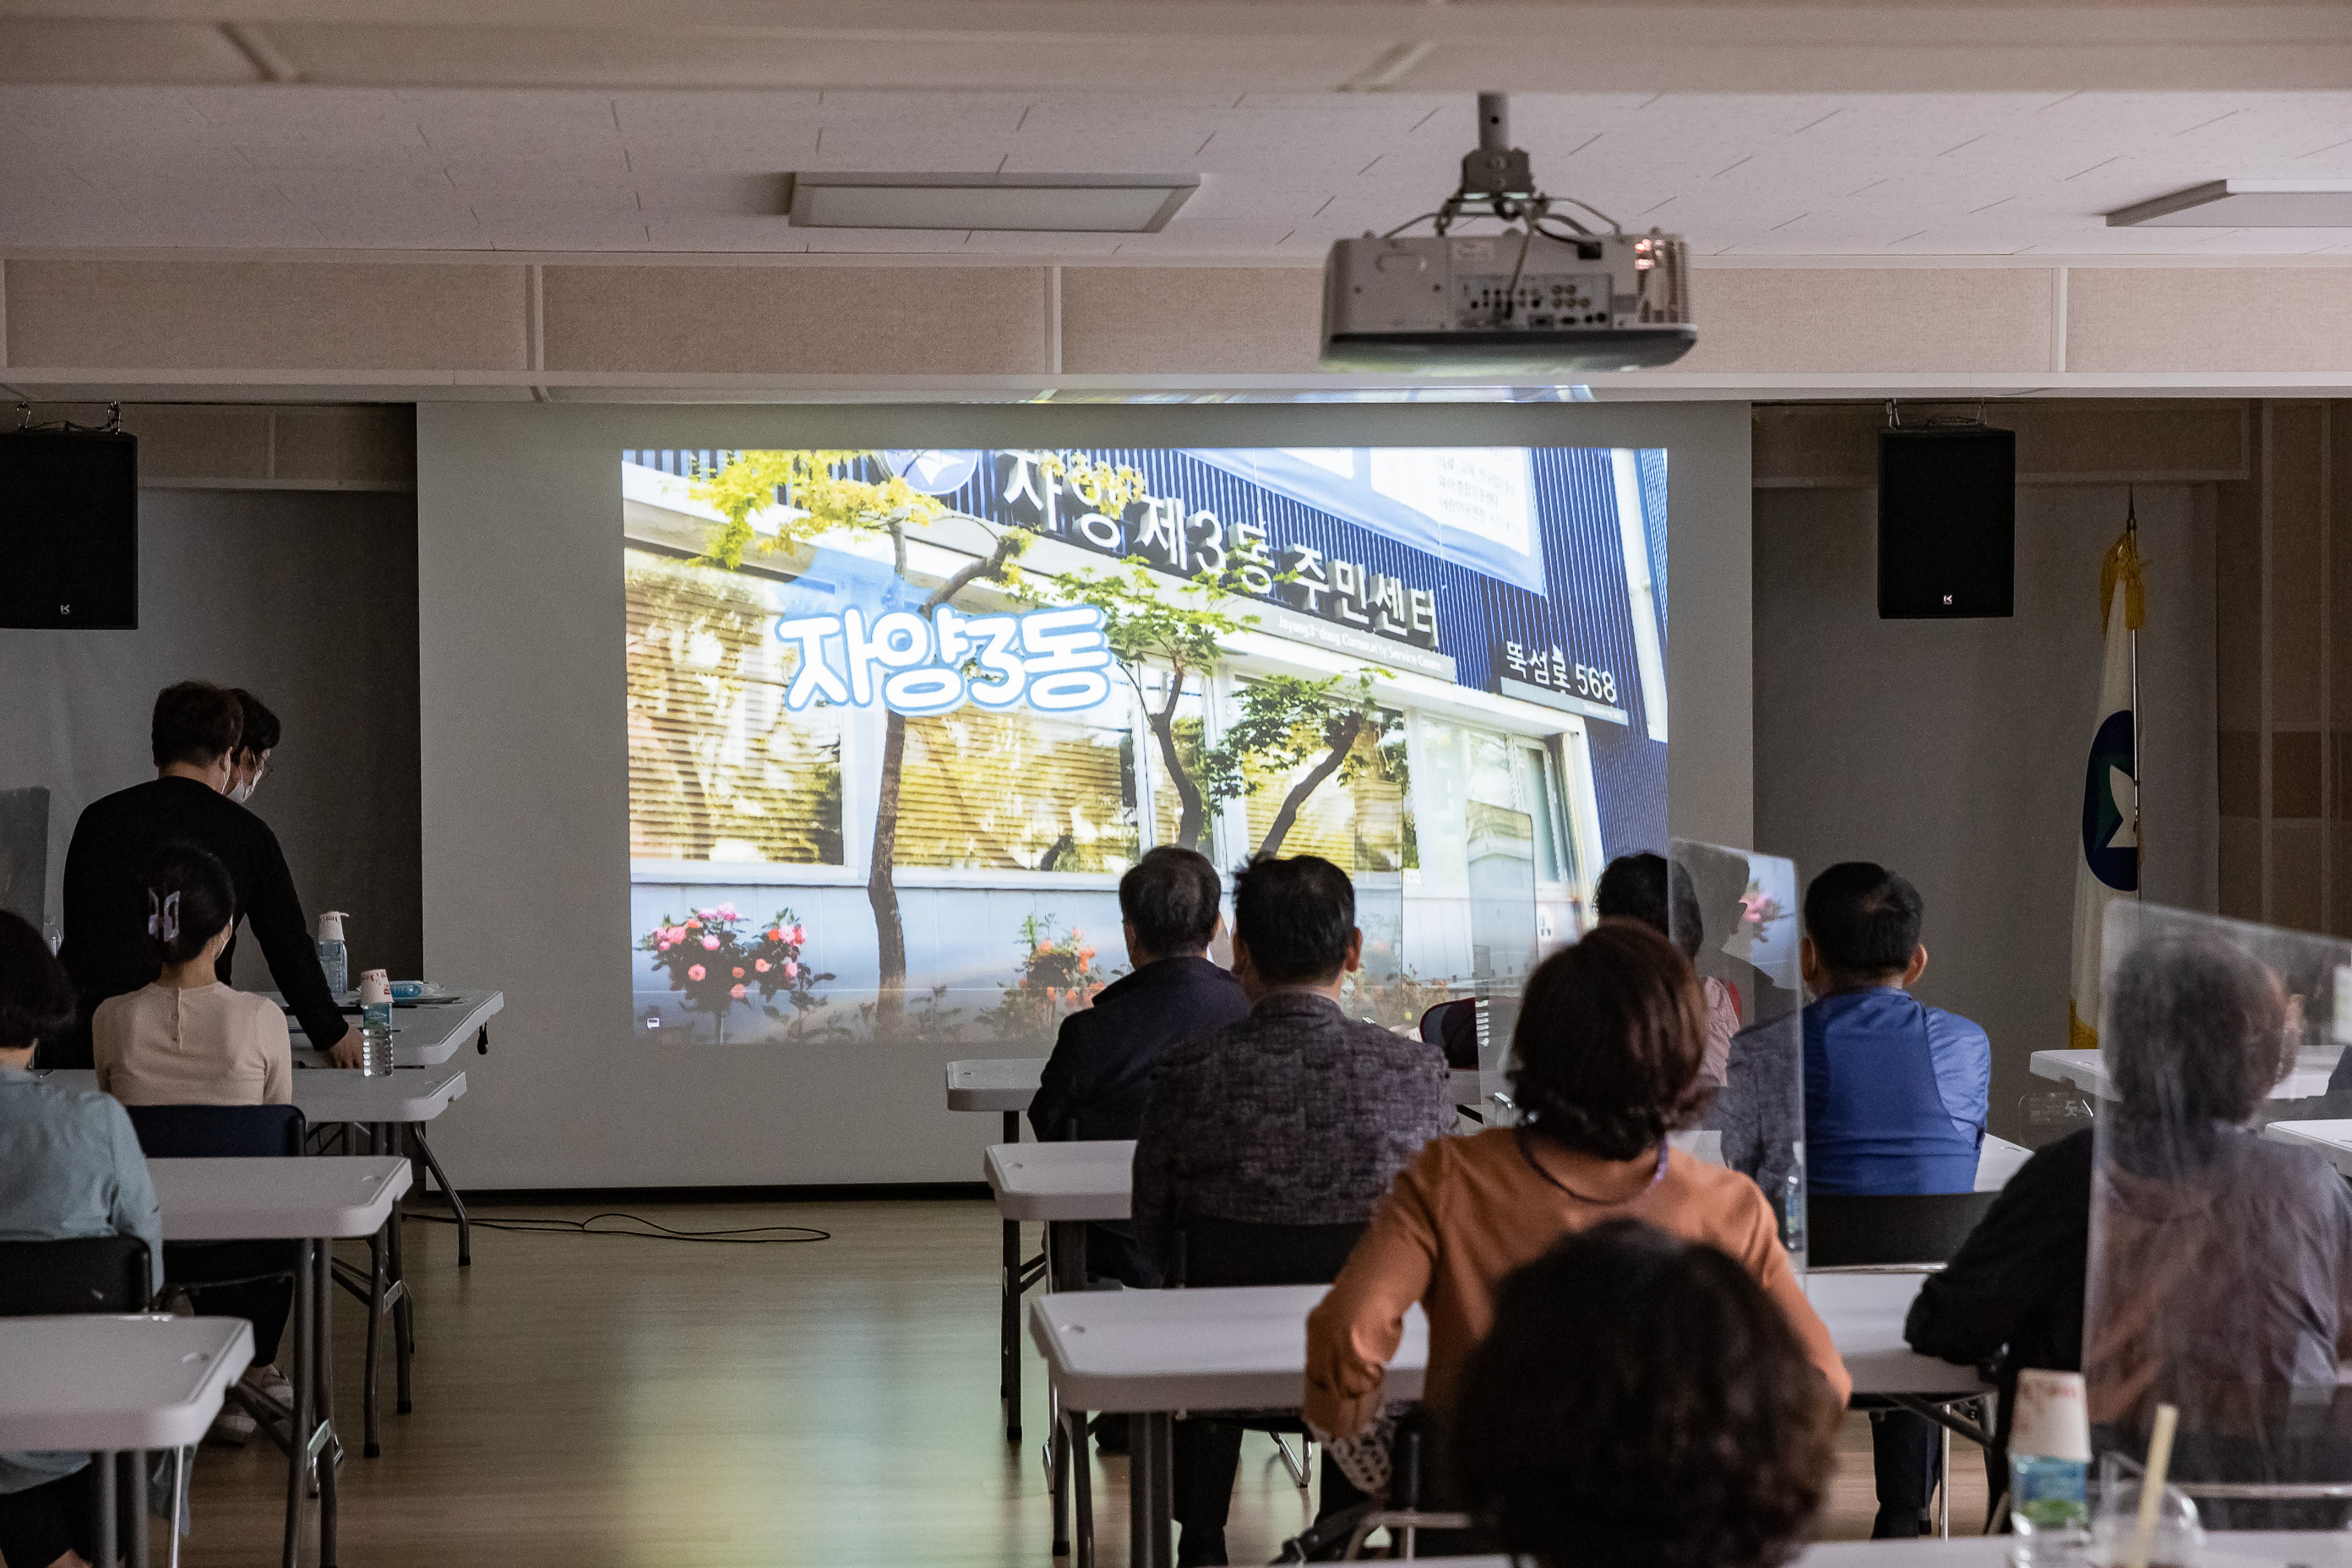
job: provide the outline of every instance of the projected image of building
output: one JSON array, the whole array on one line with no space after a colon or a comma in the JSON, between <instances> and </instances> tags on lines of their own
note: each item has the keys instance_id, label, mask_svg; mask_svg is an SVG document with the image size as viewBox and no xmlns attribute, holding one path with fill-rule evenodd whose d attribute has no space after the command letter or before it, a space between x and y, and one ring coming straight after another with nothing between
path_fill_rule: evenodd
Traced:
<instances>
[{"instance_id":1,"label":"projected image of building","mask_svg":"<svg viewBox=\"0 0 2352 1568\"><path fill-rule=\"evenodd\" d=\"M740 1044L825 1038L1035 1047L1123 965L1116 879L1148 847L1181 843L1230 868L1258 853L1321 854L1352 873L1367 945L1350 1008L1397 1025L1482 982L1507 984L1587 922L1591 885L1608 855L1664 844L1665 453L1651 449L1324 449L624 453L635 1005L641 1030Z\"/></svg>"}]
</instances>

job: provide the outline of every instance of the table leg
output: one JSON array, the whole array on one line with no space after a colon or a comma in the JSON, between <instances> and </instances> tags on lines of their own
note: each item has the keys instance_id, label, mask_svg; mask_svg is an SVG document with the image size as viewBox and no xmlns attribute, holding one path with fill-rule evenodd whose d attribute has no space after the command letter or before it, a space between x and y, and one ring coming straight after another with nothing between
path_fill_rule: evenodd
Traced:
<instances>
[{"instance_id":1,"label":"table leg","mask_svg":"<svg viewBox=\"0 0 2352 1568\"><path fill-rule=\"evenodd\" d=\"M1129 1415L1130 1475L1130 1568L1171 1568L1173 1560L1171 1547L1172 1468L1172 1416L1170 1412L1137 1412Z\"/></svg>"},{"instance_id":2,"label":"table leg","mask_svg":"<svg viewBox=\"0 0 2352 1568\"><path fill-rule=\"evenodd\" d=\"M396 1413L405 1415L412 1411L412 1363L415 1348L414 1306L412 1294L406 1287L404 1270L404 1226L403 1208L395 1202L387 1218L384 1233L386 1258L386 1291L392 1300Z\"/></svg>"},{"instance_id":3,"label":"table leg","mask_svg":"<svg viewBox=\"0 0 2352 1568\"><path fill-rule=\"evenodd\" d=\"M186 1504L186 1470L189 1450L183 1447L173 1451L173 1487L169 1528L170 1545L168 1554L169 1568L180 1568L181 1521Z\"/></svg>"},{"instance_id":4,"label":"table leg","mask_svg":"<svg viewBox=\"0 0 2352 1568\"><path fill-rule=\"evenodd\" d=\"M119 1524L117 1479L117 1455L110 1450L91 1453L89 1463L95 1468L94 1510L99 1562L109 1566L119 1561Z\"/></svg>"},{"instance_id":5,"label":"table leg","mask_svg":"<svg viewBox=\"0 0 2352 1568\"><path fill-rule=\"evenodd\" d=\"M1090 1462L1083 1418L1064 1419L1057 1391L1054 1394L1049 1430L1050 1461L1054 1514L1054 1554L1059 1556L1068 1553L1071 1480L1075 1468ZM1049 1289L1058 1291L1082 1290L1086 1284L1086 1227L1083 1222L1053 1222L1046 1226Z\"/></svg>"},{"instance_id":6,"label":"table leg","mask_svg":"<svg viewBox=\"0 0 2352 1568\"><path fill-rule=\"evenodd\" d=\"M307 1239L299 1243L292 1325L296 1338L292 1383L292 1400L287 1446L289 1477L281 1568L298 1568L306 1499L306 1469L310 1451L314 1359L310 1343L318 1330L312 1300L314 1251L320 1244Z\"/></svg>"},{"instance_id":7,"label":"table leg","mask_svg":"<svg viewBox=\"0 0 2352 1568\"><path fill-rule=\"evenodd\" d=\"M1007 1443L1017 1445L1022 1435L1021 1419L1022 1387L1019 1341L1019 1305L1022 1290L1018 1222L1008 1220L1003 1224L1003 1298L1001 1305L1001 1396L1005 1406ZM1016 1111L1003 1112L1003 1142L1020 1142L1020 1117Z\"/></svg>"},{"instance_id":8,"label":"table leg","mask_svg":"<svg viewBox=\"0 0 2352 1568\"><path fill-rule=\"evenodd\" d=\"M1086 1412L1075 1411L1069 1415L1076 1428L1076 1439L1073 1446L1076 1460L1073 1468L1076 1556L1073 1568L1094 1568L1094 1523L1091 1490L1091 1460L1085 1439Z\"/></svg>"},{"instance_id":9,"label":"table leg","mask_svg":"<svg viewBox=\"0 0 2352 1568\"><path fill-rule=\"evenodd\" d=\"M458 1234L458 1261L461 1268L470 1267L470 1228L468 1215L460 1195L439 1163L430 1146L422 1124L409 1124L407 1132L455 1215Z\"/></svg>"},{"instance_id":10,"label":"table leg","mask_svg":"<svg viewBox=\"0 0 2352 1568\"><path fill-rule=\"evenodd\" d=\"M318 1319L313 1336L318 1435L312 1445L320 1487L320 1568L337 1568L337 1463L340 1454L332 1417L331 1333L330 1310L331 1303L331 1243L322 1239L318 1244L316 1279L312 1291Z\"/></svg>"},{"instance_id":11,"label":"table leg","mask_svg":"<svg viewBox=\"0 0 2352 1568\"><path fill-rule=\"evenodd\" d=\"M135 1568L148 1568L150 1555L147 1472L148 1454L144 1451L133 1451L125 1456L130 1494L126 1511L129 1521L129 1560Z\"/></svg>"},{"instance_id":12,"label":"table leg","mask_svg":"<svg viewBox=\"0 0 2352 1568\"><path fill-rule=\"evenodd\" d=\"M1021 1288L1020 1226L1015 1220L1003 1222L1003 1241L1000 1362L1001 1397L1004 1405L1007 1443L1017 1446L1021 1437L1022 1373L1019 1348L1019 1320Z\"/></svg>"}]
</instances>

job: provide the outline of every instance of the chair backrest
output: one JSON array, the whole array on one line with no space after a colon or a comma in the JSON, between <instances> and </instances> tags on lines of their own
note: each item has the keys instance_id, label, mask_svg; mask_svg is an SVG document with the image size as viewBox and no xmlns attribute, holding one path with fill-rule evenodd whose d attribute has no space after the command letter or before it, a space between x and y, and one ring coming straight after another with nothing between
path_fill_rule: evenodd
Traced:
<instances>
[{"instance_id":1,"label":"chair backrest","mask_svg":"<svg viewBox=\"0 0 2352 1568\"><path fill-rule=\"evenodd\" d=\"M302 1112L293 1105L171 1105L126 1106L143 1152L150 1158L255 1157L299 1156L308 1131Z\"/></svg>"},{"instance_id":2,"label":"chair backrest","mask_svg":"<svg viewBox=\"0 0 2352 1568\"><path fill-rule=\"evenodd\" d=\"M151 1258L145 1241L136 1237L113 1237L0 1241L0 1317L144 1311L150 1303Z\"/></svg>"},{"instance_id":3,"label":"chair backrest","mask_svg":"<svg viewBox=\"0 0 2352 1568\"><path fill-rule=\"evenodd\" d=\"M1334 1280L1369 1222L1315 1225L1265 1224L1195 1216L1187 1218L1179 1231L1174 1250L1175 1276L1167 1282L1172 1287L1212 1288L1247 1286L1326 1284Z\"/></svg>"},{"instance_id":4,"label":"chair backrest","mask_svg":"<svg viewBox=\"0 0 2352 1568\"><path fill-rule=\"evenodd\" d=\"M2000 1194L1993 1191L1933 1194L1858 1195L1809 1194L1806 1201L1807 1261L1809 1268L1896 1266L1948 1262Z\"/></svg>"},{"instance_id":5,"label":"chair backrest","mask_svg":"<svg viewBox=\"0 0 2352 1568\"><path fill-rule=\"evenodd\" d=\"M1477 1051L1475 998L1460 998L1433 1005L1423 1013L1417 1026L1420 1037L1425 1043L1440 1047L1445 1054L1449 1069L1475 1069L1479 1065Z\"/></svg>"}]
</instances>

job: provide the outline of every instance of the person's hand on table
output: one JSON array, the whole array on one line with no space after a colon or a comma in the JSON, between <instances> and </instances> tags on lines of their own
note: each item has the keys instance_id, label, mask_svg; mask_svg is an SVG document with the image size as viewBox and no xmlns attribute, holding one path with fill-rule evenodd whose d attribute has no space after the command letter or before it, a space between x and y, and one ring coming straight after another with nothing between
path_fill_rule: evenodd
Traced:
<instances>
[{"instance_id":1,"label":"person's hand on table","mask_svg":"<svg viewBox=\"0 0 2352 1568\"><path fill-rule=\"evenodd\" d=\"M349 1026L343 1036L326 1052L335 1067L345 1068L359 1068L363 1063L363 1046L362 1031L356 1026Z\"/></svg>"}]
</instances>

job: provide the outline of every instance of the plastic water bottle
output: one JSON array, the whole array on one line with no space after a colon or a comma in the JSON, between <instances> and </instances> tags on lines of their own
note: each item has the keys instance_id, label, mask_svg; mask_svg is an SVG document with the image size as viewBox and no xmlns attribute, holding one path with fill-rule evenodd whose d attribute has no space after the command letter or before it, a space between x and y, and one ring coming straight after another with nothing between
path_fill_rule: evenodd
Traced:
<instances>
[{"instance_id":1,"label":"plastic water bottle","mask_svg":"<svg viewBox=\"0 0 2352 1568\"><path fill-rule=\"evenodd\" d=\"M318 930L318 955L330 992L339 996L349 989L348 952L343 935L342 922L346 916L343 911L326 911L320 916Z\"/></svg>"},{"instance_id":2,"label":"plastic water bottle","mask_svg":"<svg viewBox=\"0 0 2352 1568\"><path fill-rule=\"evenodd\" d=\"M2020 1372L2011 1436L2012 1561L2025 1568L2046 1568L2077 1560L2090 1539L2091 1518L2087 1501L2086 1473L2090 1456L2084 1382L2081 1374L2029 1369Z\"/></svg>"},{"instance_id":3,"label":"plastic water bottle","mask_svg":"<svg viewBox=\"0 0 2352 1568\"><path fill-rule=\"evenodd\" d=\"M360 990L362 1011L362 1074L367 1077L388 1076L394 1071L393 1002L387 973L380 969L362 973Z\"/></svg>"}]
</instances>

